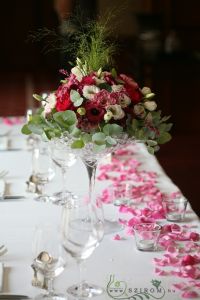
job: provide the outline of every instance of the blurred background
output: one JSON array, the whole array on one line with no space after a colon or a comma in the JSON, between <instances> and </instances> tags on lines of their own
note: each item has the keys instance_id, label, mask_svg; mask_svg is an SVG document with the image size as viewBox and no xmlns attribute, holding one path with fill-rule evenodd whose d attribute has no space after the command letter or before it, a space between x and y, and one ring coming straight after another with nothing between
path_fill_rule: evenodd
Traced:
<instances>
[{"instance_id":1,"label":"blurred background","mask_svg":"<svg viewBox=\"0 0 200 300\"><path fill-rule=\"evenodd\" d=\"M119 44L119 52L115 58L117 69L132 76L142 86L149 86L156 94L156 100L163 113L172 116L171 120L174 124L172 132L173 138L171 142L162 146L157 156L165 171L180 188L192 205L193 209L200 215L200 200L199 191L200 174L200 68L200 0L161 0L126 0L124 7L114 26L113 39L116 34ZM56 89L60 78L58 70L66 64L69 57L64 57L59 51L46 54L42 53L43 44L27 42L29 32L45 27L52 29L64 30L65 21L78 3L85 18L94 18L108 10L121 5L121 0L14 0L10 1L1 1L0 18L0 35L1 39L0 56L0 116L25 115L27 108L33 108L36 104L32 97L32 93L42 93Z\"/></svg>"}]
</instances>

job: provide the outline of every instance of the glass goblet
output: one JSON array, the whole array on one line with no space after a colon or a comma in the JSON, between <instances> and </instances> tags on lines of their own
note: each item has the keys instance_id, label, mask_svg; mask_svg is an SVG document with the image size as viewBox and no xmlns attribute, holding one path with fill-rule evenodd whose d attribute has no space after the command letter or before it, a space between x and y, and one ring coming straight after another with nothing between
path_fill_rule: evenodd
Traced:
<instances>
[{"instance_id":1,"label":"glass goblet","mask_svg":"<svg viewBox=\"0 0 200 300\"><path fill-rule=\"evenodd\" d=\"M53 281L55 277L59 276L64 270L65 266L64 252L60 244L59 239L59 231L57 227L53 224L43 224L36 227L36 228L33 240L33 253L34 257L32 267L34 271L34 279L37 283L39 282L41 288L46 289L46 294L40 294L34 298L40 300L45 299L60 300L67 299L64 295L59 293L55 293L53 285Z\"/></svg>"},{"instance_id":2,"label":"glass goblet","mask_svg":"<svg viewBox=\"0 0 200 300\"><path fill-rule=\"evenodd\" d=\"M32 171L32 175L34 178L34 182L36 186L36 191L38 195L35 199L36 200L46 202L52 201L52 196L47 195L45 192L45 188L46 184L52 180L54 178L55 174L53 164L51 159L49 150L48 143L47 143L40 140L36 143L34 150L33 148L32 161L32 166L33 170Z\"/></svg>"},{"instance_id":3,"label":"glass goblet","mask_svg":"<svg viewBox=\"0 0 200 300\"><path fill-rule=\"evenodd\" d=\"M60 205L64 204L68 201L75 196L73 193L68 190L67 189L67 173L69 168L76 163L76 158L75 154L69 151L65 144L63 144L58 140L54 140L50 142L51 156L52 159L55 164L61 169L63 181L63 186L62 191L54 194L54 198L53 202L56 204L60 204Z\"/></svg>"},{"instance_id":4,"label":"glass goblet","mask_svg":"<svg viewBox=\"0 0 200 300\"><path fill-rule=\"evenodd\" d=\"M92 284L88 284L87 282L82 279L81 272L81 268L82 262L92 255L94 251L100 243L103 237L104 232L103 217L103 213L101 204L96 201L90 202L89 197L82 196L77 198L73 202L66 204L63 208L63 212L61 228L61 238L63 247L70 256L75 259L79 267L79 283L72 286L67 289L68 294L74 297L87 299L93 296L97 296L103 293L103 289L102 288Z\"/></svg>"}]
</instances>

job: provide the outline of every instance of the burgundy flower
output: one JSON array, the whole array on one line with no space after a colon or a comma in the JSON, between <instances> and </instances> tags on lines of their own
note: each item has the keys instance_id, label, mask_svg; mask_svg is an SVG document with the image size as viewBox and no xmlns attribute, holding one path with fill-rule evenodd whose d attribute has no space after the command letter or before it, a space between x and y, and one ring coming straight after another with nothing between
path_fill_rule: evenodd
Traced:
<instances>
[{"instance_id":1,"label":"burgundy flower","mask_svg":"<svg viewBox=\"0 0 200 300\"><path fill-rule=\"evenodd\" d=\"M95 123L95 124L101 122L103 119L105 113L105 109L97 104L97 103L93 101L89 101L87 102L86 102L84 107L86 110L86 114L85 116L87 117L88 121Z\"/></svg>"},{"instance_id":2,"label":"burgundy flower","mask_svg":"<svg viewBox=\"0 0 200 300\"><path fill-rule=\"evenodd\" d=\"M129 97L130 97L134 104L140 102L143 96L139 88L137 83L130 77L127 76L121 73L120 78L121 79L125 82L124 86Z\"/></svg>"},{"instance_id":3,"label":"burgundy flower","mask_svg":"<svg viewBox=\"0 0 200 300\"><path fill-rule=\"evenodd\" d=\"M60 85L58 89L55 94L56 96L56 110L59 111L64 111L68 109L73 109L73 105L70 99L70 95L68 89L66 85Z\"/></svg>"},{"instance_id":4,"label":"burgundy flower","mask_svg":"<svg viewBox=\"0 0 200 300\"><path fill-rule=\"evenodd\" d=\"M84 76L81 81L80 84L81 86L90 85L95 85L96 83L93 77L93 75L87 75L89 76Z\"/></svg>"}]
</instances>

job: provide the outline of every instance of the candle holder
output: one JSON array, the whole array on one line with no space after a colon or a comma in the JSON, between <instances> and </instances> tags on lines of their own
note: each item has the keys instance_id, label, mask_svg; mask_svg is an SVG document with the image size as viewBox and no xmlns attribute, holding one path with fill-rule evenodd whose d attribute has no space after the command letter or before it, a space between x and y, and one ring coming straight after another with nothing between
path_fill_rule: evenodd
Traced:
<instances>
[{"instance_id":1,"label":"candle holder","mask_svg":"<svg viewBox=\"0 0 200 300\"><path fill-rule=\"evenodd\" d=\"M156 251L157 249L157 244L162 227L159 225L155 223L141 223L133 226L135 237L136 246L138 250L143 251Z\"/></svg>"},{"instance_id":2,"label":"candle holder","mask_svg":"<svg viewBox=\"0 0 200 300\"><path fill-rule=\"evenodd\" d=\"M165 216L168 221L176 222L180 222L184 220L185 216L186 209L187 205L187 199L182 196L183 195L171 196L165 195L163 199L163 207L165 212Z\"/></svg>"}]
</instances>

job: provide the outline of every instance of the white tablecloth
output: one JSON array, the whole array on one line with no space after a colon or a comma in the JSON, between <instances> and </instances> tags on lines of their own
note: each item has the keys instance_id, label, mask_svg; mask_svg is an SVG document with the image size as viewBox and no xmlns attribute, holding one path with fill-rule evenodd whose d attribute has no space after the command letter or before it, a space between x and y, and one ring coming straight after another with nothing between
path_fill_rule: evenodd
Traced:
<instances>
[{"instance_id":1,"label":"white tablecloth","mask_svg":"<svg viewBox=\"0 0 200 300\"><path fill-rule=\"evenodd\" d=\"M31 286L31 281L33 274L32 270L30 266L32 262L32 242L34 227L46 218L56 225L59 221L61 211L61 207L46 203L39 203L33 200L33 195L25 193L25 182L29 177L31 173L31 153L25 150L7 151L0 151L0 170L4 169L10 171L5 180L10 183L14 194L22 194L26 195L25 199L19 200L5 200L0 202L0 245L5 244L8 249L8 253L0 258L5 267L5 275L3 289L3 293L18 293L33 296L41 291ZM153 293L155 297L158 297L151 282L154 279L160 280L165 291L165 295L163 299L175 300L180 299L180 293L172 288L172 283L181 281L181 279L171 277L160 277L154 273L154 265L152 261L153 257L159 257L161 253L139 252L135 247L135 242L133 238L125 236L124 240L117 241L113 240L113 233L105 236L99 247L94 252L90 258L86 261L84 269L84 276L86 280L95 283L105 288L105 294L97 298L100 299L111 299L106 292L107 286L111 275L114 275L116 281L121 281L121 285L127 284L130 293L122 298L127 300L135 288L142 290L147 287ZM137 156L142 162L142 168L155 171L159 174L161 188L168 191L173 191L177 189L165 174L155 158L147 153L146 149L139 144L140 152ZM86 187L88 183L86 170L79 160L69 171L69 189L74 190ZM69 262L69 264L61 275L55 279L55 286L57 290L64 292L68 286L78 282L78 270L75 263ZM25 137L21 138L18 134L20 126L11 127L14 143L21 147L25 146ZM54 184L49 185L49 189L59 190L60 174L58 169L57 178ZM193 213L188 217L189 224L199 224L197 216ZM10 128L0 124L0 135ZM98 188L101 189L105 182L98 182ZM200 232L199 228L195 230Z\"/></svg>"}]
</instances>

